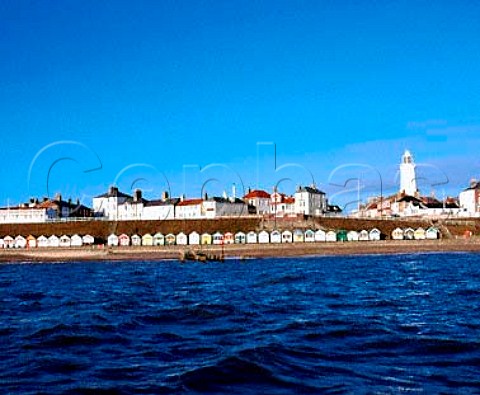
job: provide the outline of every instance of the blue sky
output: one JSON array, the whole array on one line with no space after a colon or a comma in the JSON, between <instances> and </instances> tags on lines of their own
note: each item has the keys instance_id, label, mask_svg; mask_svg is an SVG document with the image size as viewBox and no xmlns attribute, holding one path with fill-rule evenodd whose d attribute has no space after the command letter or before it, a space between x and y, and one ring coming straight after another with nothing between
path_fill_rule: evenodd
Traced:
<instances>
[{"instance_id":1,"label":"blue sky","mask_svg":"<svg viewBox=\"0 0 480 395\"><path fill-rule=\"evenodd\" d=\"M402 151L408 147L424 168L422 193L457 194L474 177L480 177L478 152L480 134L480 3L469 1L387 1L383 2L333 1L39 1L3 0L0 4L0 108L1 151L4 174L0 191L0 204L15 204L32 196L52 195L58 191L89 203L92 196L103 192L113 182L126 191L138 186L146 190L147 197L155 198L166 188L174 195L200 196L202 189L214 195L236 183L238 191L250 187L270 188L278 183L289 193L297 184L314 182L342 204L348 199L339 186L356 177L362 178L362 198L379 191L376 173L380 173L385 191L396 191L396 173ZM375 167L378 171L367 171L365 166Z\"/></svg>"}]
</instances>

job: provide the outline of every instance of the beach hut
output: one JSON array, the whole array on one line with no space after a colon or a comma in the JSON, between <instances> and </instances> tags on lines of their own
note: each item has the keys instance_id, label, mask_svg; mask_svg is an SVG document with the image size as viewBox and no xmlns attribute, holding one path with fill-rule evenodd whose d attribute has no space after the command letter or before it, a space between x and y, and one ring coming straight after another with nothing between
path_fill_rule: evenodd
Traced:
<instances>
[{"instance_id":1,"label":"beach hut","mask_svg":"<svg viewBox=\"0 0 480 395\"><path fill-rule=\"evenodd\" d=\"M203 233L201 236L201 244L204 245L211 245L212 243L212 235L208 233Z\"/></svg>"},{"instance_id":2,"label":"beach hut","mask_svg":"<svg viewBox=\"0 0 480 395\"><path fill-rule=\"evenodd\" d=\"M37 246L37 240L33 235L29 235L26 240L27 240L27 247L30 248L36 248Z\"/></svg>"},{"instance_id":3,"label":"beach hut","mask_svg":"<svg viewBox=\"0 0 480 395\"><path fill-rule=\"evenodd\" d=\"M350 242L354 242L359 241L359 235L357 231L352 230L347 233L347 240Z\"/></svg>"},{"instance_id":4,"label":"beach hut","mask_svg":"<svg viewBox=\"0 0 480 395\"><path fill-rule=\"evenodd\" d=\"M234 234L230 232L226 232L224 235L224 244L234 244L235 241Z\"/></svg>"},{"instance_id":5,"label":"beach hut","mask_svg":"<svg viewBox=\"0 0 480 395\"><path fill-rule=\"evenodd\" d=\"M252 231L251 231L247 233L246 238L246 243L249 244L256 244L258 241L258 236L256 232Z\"/></svg>"},{"instance_id":6,"label":"beach hut","mask_svg":"<svg viewBox=\"0 0 480 395\"><path fill-rule=\"evenodd\" d=\"M293 231L293 242L296 243L300 243L304 242L304 233L301 229L297 229Z\"/></svg>"},{"instance_id":7,"label":"beach hut","mask_svg":"<svg viewBox=\"0 0 480 395\"><path fill-rule=\"evenodd\" d=\"M12 237L8 235L4 237L4 244L5 248L14 248L15 246L15 239Z\"/></svg>"},{"instance_id":8,"label":"beach hut","mask_svg":"<svg viewBox=\"0 0 480 395\"><path fill-rule=\"evenodd\" d=\"M414 239L414 235L415 231L411 228L408 228L404 230L404 238L407 240L412 240Z\"/></svg>"},{"instance_id":9,"label":"beach hut","mask_svg":"<svg viewBox=\"0 0 480 395\"><path fill-rule=\"evenodd\" d=\"M429 227L426 231L426 239L433 240L438 239L439 237L439 232L438 228L431 226L433 227Z\"/></svg>"},{"instance_id":10,"label":"beach hut","mask_svg":"<svg viewBox=\"0 0 480 395\"><path fill-rule=\"evenodd\" d=\"M188 237L188 241L189 245L199 245L200 243L200 236L198 232L194 231L190 233Z\"/></svg>"},{"instance_id":11,"label":"beach hut","mask_svg":"<svg viewBox=\"0 0 480 395\"><path fill-rule=\"evenodd\" d=\"M187 245L188 243L188 238L186 234L182 232L176 235L176 244L179 245Z\"/></svg>"},{"instance_id":12,"label":"beach hut","mask_svg":"<svg viewBox=\"0 0 480 395\"><path fill-rule=\"evenodd\" d=\"M403 240L404 238L404 231L400 228L398 227L393 230L391 235L393 240Z\"/></svg>"},{"instance_id":13,"label":"beach hut","mask_svg":"<svg viewBox=\"0 0 480 395\"><path fill-rule=\"evenodd\" d=\"M235 235L235 244L245 244L246 242L246 234L242 232L237 232Z\"/></svg>"},{"instance_id":14,"label":"beach hut","mask_svg":"<svg viewBox=\"0 0 480 395\"><path fill-rule=\"evenodd\" d=\"M335 231L332 230L327 232L326 231L325 240L328 242L336 242L337 240L337 236Z\"/></svg>"},{"instance_id":15,"label":"beach hut","mask_svg":"<svg viewBox=\"0 0 480 395\"><path fill-rule=\"evenodd\" d=\"M149 233L148 233L142 236L142 246L153 246L153 236Z\"/></svg>"},{"instance_id":16,"label":"beach hut","mask_svg":"<svg viewBox=\"0 0 480 395\"><path fill-rule=\"evenodd\" d=\"M348 240L347 235L347 231L343 229L337 231L337 241L344 242L346 242Z\"/></svg>"},{"instance_id":17,"label":"beach hut","mask_svg":"<svg viewBox=\"0 0 480 395\"><path fill-rule=\"evenodd\" d=\"M48 239L43 235L42 235L37 238L37 246L40 248L44 248L48 247Z\"/></svg>"},{"instance_id":18,"label":"beach hut","mask_svg":"<svg viewBox=\"0 0 480 395\"><path fill-rule=\"evenodd\" d=\"M0 238L0 249L4 249L5 247L4 241L3 238Z\"/></svg>"},{"instance_id":19,"label":"beach hut","mask_svg":"<svg viewBox=\"0 0 480 395\"><path fill-rule=\"evenodd\" d=\"M369 240L373 241L377 241L381 240L381 232L379 229L375 228L373 228L369 233Z\"/></svg>"},{"instance_id":20,"label":"beach hut","mask_svg":"<svg viewBox=\"0 0 480 395\"><path fill-rule=\"evenodd\" d=\"M71 238L67 235L62 235L60 238L59 243L59 247L66 248L71 246Z\"/></svg>"},{"instance_id":21,"label":"beach hut","mask_svg":"<svg viewBox=\"0 0 480 395\"><path fill-rule=\"evenodd\" d=\"M281 243L281 233L277 230L273 230L270 234L270 239L271 243L278 244L276 243Z\"/></svg>"},{"instance_id":22,"label":"beach hut","mask_svg":"<svg viewBox=\"0 0 480 395\"><path fill-rule=\"evenodd\" d=\"M122 234L118 237L119 245L123 247L129 246L131 241L129 236L126 234Z\"/></svg>"},{"instance_id":23,"label":"beach hut","mask_svg":"<svg viewBox=\"0 0 480 395\"><path fill-rule=\"evenodd\" d=\"M71 246L74 247L81 247L83 245L83 241L82 237L77 234L76 234L71 237Z\"/></svg>"},{"instance_id":24,"label":"beach hut","mask_svg":"<svg viewBox=\"0 0 480 395\"><path fill-rule=\"evenodd\" d=\"M291 231L287 230L286 230L282 232L282 243L292 243L293 241L293 235Z\"/></svg>"},{"instance_id":25,"label":"beach hut","mask_svg":"<svg viewBox=\"0 0 480 395\"><path fill-rule=\"evenodd\" d=\"M369 232L366 230L361 230L359 233L359 241L369 241Z\"/></svg>"},{"instance_id":26,"label":"beach hut","mask_svg":"<svg viewBox=\"0 0 480 395\"><path fill-rule=\"evenodd\" d=\"M138 234L134 234L131 238L131 242L132 246L141 246L142 244L142 239Z\"/></svg>"},{"instance_id":27,"label":"beach hut","mask_svg":"<svg viewBox=\"0 0 480 395\"><path fill-rule=\"evenodd\" d=\"M114 234L112 234L108 236L107 241L107 245L110 246L118 246L119 244L119 237Z\"/></svg>"},{"instance_id":28,"label":"beach hut","mask_svg":"<svg viewBox=\"0 0 480 395\"><path fill-rule=\"evenodd\" d=\"M323 230L320 229L315 232L315 241L318 242L325 242L326 240L326 232Z\"/></svg>"},{"instance_id":29,"label":"beach hut","mask_svg":"<svg viewBox=\"0 0 480 395\"><path fill-rule=\"evenodd\" d=\"M311 229L307 229L304 234L304 240L306 243L310 242L314 242L315 240L315 232L312 230Z\"/></svg>"},{"instance_id":30,"label":"beach hut","mask_svg":"<svg viewBox=\"0 0 480 395\"><path fill-rule=\"evenodd\" d=\"M425 240L426 236L426 232L424 228L420 227L416 229L414 233L414 239L417 240Z\"/></svg>"},{"instance_id":31,"label":"beach hut","mask_svg":"<svg viewBox=\"0 0 480 395\"><path fill-rule=\"evenodd\" d=\"M220 245L224 244L224 235L222 233L218 232L217 232L213 234L213 244L216 245Z\"/></svg>"},{"instance_id":32,"label":"beach hut","mask_svg":"<svg viewBox=\"0 0 480 395\"><path fill-rule=\"evenodd\" d=\"M270 241L270 236L268 232L264 230L265 231L261 231L258 235L258 243L263 244L268 244Z\"/></svg>"},{"instance_id":33,"label":"beach hut","mask_svg":"<svg viewBox=\"0 0 480 395\"><path fill-rule=\"evenodd\" d=\"M48 246L51 247L56 248L60 246L60 238L55 235L51 235L48 239Z\"/></svg>"},{"instance_id":34,"label":"beach hut","mask_svg":"<svg viewBox=\"0 0 480 395\"><path fill-rule=\"evenodd\" d=\"M15 248L26 248L27 244L27 240L23 236L19 235L15 238Z\"/></svg>"},{"instance_id":35,"label":"beach hut","mask_svg":"<svg viewBox=\"0 0 480 395\"><path fill-rule=\"evenodd\" d=\"M93 245L95 241L94 237L88 234L82 237L82 241L84 245Z\"/></svg>"},{"instance_id":36,"label":"beach hut","mask_svg":"<svg viewBox=\"0 0 480 395\"><path fill-rule=\"evenodd\" d=\"M176 236L174 234L170 233L165 236L165 245L170 246L175 245L176 241Z\"/></svg>"},{"instance_id":37,"label":"beach hut","mask_svg":"<svg viewBox=\"0 0 480 395\"><path fill-rule=\"evenodd\" d=\"M153 238L153 242L154 246L161 246L165 245L165 236L161 233L159 232L155 234Z\"/></svg>"}]
</instances>

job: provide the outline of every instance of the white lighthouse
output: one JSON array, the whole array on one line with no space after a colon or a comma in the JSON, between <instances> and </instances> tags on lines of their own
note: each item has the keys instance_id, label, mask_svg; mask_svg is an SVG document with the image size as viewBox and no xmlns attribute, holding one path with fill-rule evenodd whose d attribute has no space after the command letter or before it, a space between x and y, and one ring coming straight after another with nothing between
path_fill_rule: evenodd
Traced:
<instances>
[{"instance_id":1,"label":"white lighthouse","mask_svg":"<svg viewBox=\"0 0 480 395\"><path fill-rule=\"evenodd\" d=\"M410 196L416 196L418 192L417 188L415 170L415 165L411 153L406 149L403 155L400 166L400 192Z\"/></svg>"}]
</instances>

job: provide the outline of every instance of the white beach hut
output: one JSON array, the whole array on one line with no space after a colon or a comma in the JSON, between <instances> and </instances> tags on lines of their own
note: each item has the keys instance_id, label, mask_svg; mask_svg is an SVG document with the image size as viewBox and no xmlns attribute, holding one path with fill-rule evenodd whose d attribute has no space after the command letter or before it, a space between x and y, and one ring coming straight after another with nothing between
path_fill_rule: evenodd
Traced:
<instances>
[{"instance_id":1,"label":"white beach hut","mask_svg":"<svg viewBox=\"0 0 480 395\"><path fill-rule=\"evenodd\" d=\"M404 231L400 228L398 227L393 230L391 235L393 240L403 240L404 238Z\"/></svg>"},{"instance_id":2,"label":"white beach hut","mask_svg":"<svg viewBox=\"0 0 480 395\"><path fill-rule=\"evenodd\" d=\"M186 234L182 232L176 235L176 244L179 245L187 245L188 243L188 238Z\"/></svg>"},{"instance_id":3,"label":"white beach hut","mask_svg":"<svg viewBox=\"0 0 480 395\"><path fill-rule=\"evenodd\" d=\"M71 238L67 235L62 235L60 238L59 243L59 247L65 248L67 247L71 247Z\"/></svg>"},{"instance_id":4,"label":"white beach hut","mask_svg":"<svg viewBox=\"0 0 480 395\"><path fill-rule=\"evenodd\" d=\"M252 231L251 231L247 233L246 238L246 243L249 244L256 244L258 241L258 236L256 232Z\"/></svg>"},{"instance_id":5,"label":"white beach hut","mask_svg":"<svg viewBox=\"0 0 480 395\"><path fill-rule=\"evenodd\" d=\"M154 246L160 246L165 245L165 236L161 233L159 232L155 234L153 238L153 242Z\"/></svg>"},{"instance_id":6,"label":"white beach hut","mask_svg":"<svg viewBox=\"0 0 480 395\"><path fill-rule=\"evenodd\" d=\"M95 241L94 237L88 234L86 236L85 234L82 238L83 245L93 245Z\"/></svg>"},{"instance_id":7,"label":"white beach hut","mask_svg":"<svg viewBox=\"0 0 480 395\"><path fill-rule=\"evenodd\" d=\"M188 244L191 245L200 245L201 239L201 237L199 233L195 231L192 231L188 236Z\"/></svg>"},{"instance_id":8,"label":"white beach hut","mask_svg":"<svg viewBox=\"0 0 480 395\"><path fill-rule=\"evenodd\" d=\"M318 242L325 242L326 240L326 232L324 230L320 229L315 232L315 241Z\"/></svg>"},{"instance_id":9,"label":"white beach hut","mask_svg":"<svg viewBox=\"0 0 480 395\"><path fill-rule=\"evenodd\" d=\"M15 238L15 248L26 248L27 244L27 240L23 236L19 235Z\"/></svg>"},{"instance_id":10,"label":"white beach hut","mask_svg":"<svg viewBox=\"0 0 480 395\"><path fill-rule=\"evenodd\" d=\"M425 240L426 236L426 232L424 228L420 227L416 229L414 233L414 239L417 240Z\"/></svg>"},{"instance_id":11,"label":"white beach hut","mask_svg":"<svg viewBox=\"0 0 480 395\"><path fill-rule=\"evenodd\" d=\"M426 239L433 240L438 239L439 237L439 232L438 228L431 226L433 227L429 227L426 231Z\"/></svg>"},{"instance_id":12,"label":"white beach hut","mask_svg":"<svg viewBox=\"0 0 480 395\"><path fill-rule=\"evenodd\" d=\"M258 243L263 244L268 244L270 241L270 236L268 232L264 230L265 231L261 231L258 235Z\"/></svg>"},{"instance_id":13,"label":"white beach hut","mask_svg":"<svg viewBox=\"0 0 480 395\"><path fill-rule=\"evenodd\" d=\"M220 245L224 243L224 235L222 233L218 232L217 232L213 234L213 244L216 245Z\"/></svg>"},{"instance_id":14,"label":"white beach hut","mask_svg":"<svg viewBox=\"0 0 480 395\"><path fill-rule=\"evenodd\" d=\"M142 238L137 234L135 234L131 236L131 242L132 246L141 246L142 244Z\"/></svg>"},{"instance_id":15,"label":"white beach hut","mask_svg":"<svg viewBox=\"0 0 480 395\"><path fill-rule=\"evenodd\" d=\"M188 241L189 245L199 245L200 243L200 236L198 232L194 231L190 233L188 237Z\"/></svg>"},{"instance_id":16,"label":"white beach hut","mask_svg":"<svg viewBox=\"0 0 480 395\"><path fill-rule=\"evenodd\" d=\"M142 246L153 246L153 237L150 233L146 233L146 234L142 236Z\"/></svg>"},{"instance_id":17,"label":"white beach hut","mask_svg":"<svg viewBox=\"0 0 480 395\"><path fill-rule=\"evenodd\" d=\"M48 246L51 247L56 248L60 246L60 238L55 235L51 235L48 239Z\"/></svg>"},{"instance_id":18,"label":"white beach hut","mask_svg":"<svg viewBox=\"0 0 480 395\"><path fill-rule=\"evenodd\" d=\"M37 246L40 248L45 248L49 246L48 243L48 238L43 235L42 235L37 238Z\"/></svg>"},{"instance_id":19,"label":"white beach hut","mask_svg":"<svg viewBox=\"0 0 480 395\"><path fill-rule=\"evenodd\" d=\"M237 232L235 235L235 244L245 244L246 242L246 234L243 232Z\"/></svg>"},{"instance_id":20,"label":"white beach hut","mask_svg":"<svg viewBox=\"0 0 480 395\"><path fill-rule=\"evenodd\" d=\"M14 248L15 246L15 239L12 237L8 235L4 237L4 244L5 248Z\"/></svg>"},{"instance_id":21,"label":"white beach hut","mask_svg":"<svg viewBox=\"0 0 480 395\"><path fill-rule=\"evenodd\" d=\"M71 246L74 247L81 247L83 245L83 241L82 237L77 234L76 234L71 237Z\"/></svg>"},{"instance_id":22,"label":"white beach hut","mask_svg":"<svg viewBox=\"0 0 480 395\"><path fill-rule=\"evenodd\" d=\"M4 241L3 238L0 238L0 249L4 249L5 247Z\"/></svg>"},{"instance_id":23,"label":"white beach hut","mask_svg":"<svg viewBox=\"0 0 480 395\"><path fill-rule=\"evenodd\" d=\"M359 233L359 241L369 241L369 232L366 230L361 230Z\"/></svg>"},{"instance_id":24,"label":"white beach hut","mask_svg":"<svg viewBox=\"0 0 480 395\"><path fill-rule=\"evenodd\" d=\"M108 236L107 241L107 245L110 246L118 246L119 244L119 239L117 235L113 234L112 234Z\"/></svg>"},{"instance_id":25,"label":"white beach hut","mask_svg":"<svg viewBox=\"0 0 480 395\"><path fill-rule=\"evenodd\" d=\"M313 230L309 229L307 229L304 234L304 241L307 243L316 241L315 240L315 232Z\"/></svg>"},{"instance_id":26,"label":"white beach hut","mask_svg":"<svg viewBox=\"0 0 480 395\"><path fill-rule=\"evenodd\" d=\"M347 233L347 241L352 242L360 241L359 240L359 235L357 231L352 230Z\"/></svg>"},{"instance_id":27,"label":"white beach hut","mask_svg":"<svg viewBox=\"0 0 480 395\"><path fill-rule=\"evenodd\" d=\"M282 243L281 242L281 233L277 230L273 230L270 234L270 240L272 244Z\"/></svg>"},{"instance_id":28,"label":"white beach hut","mask_svg":"<svg viewBox=\"0 0 480 395\"><path fill-rule=\"evenodd\" d=\"M286 230L282 232L282 243L292 243L293 241L293 235L291 231L287 230Z\"/></svg>"},{"instance_id":29,"label":"white beach hut","mask_svg":"<svg viewBox=\"0 0 480 395\"><path fill-rule=\"evenodd\" d=\"M337 235L335 231L331 230L326 233L326 241L329 242L336 242L337 240Z\"/></svg>"},{"instance_id":30,"label":"white beach hut","mask_svg":"<svg viewBox=\"0 0 480 395\"><path fill-rule=\"evenodd\" d=\"M412 228L408 228L404 230L404 238L407 240L413 240L414 238L415 232Z\"/></svg>"},{"instance_id":31,"label":"white beach hut","mask_svg":"<svg viewBox=\"0 0 480 395\"><path fill-rule=\"evenodd\" d=\"M131 241L130 237L125 233L118 236L119 245L123 247L129 246Z\"/></svg>"},{"instance_id":32,"label":"white beach hut","mask_svg":"<svg viewBox=\"0 0 480 395\"><path fill-rule=\"evenodd\" d=\"M369 233L369 240L373 241L377 241L381 240L381 232L379 229L375 228L373 228Z\"/></svg>"}]
</instances>

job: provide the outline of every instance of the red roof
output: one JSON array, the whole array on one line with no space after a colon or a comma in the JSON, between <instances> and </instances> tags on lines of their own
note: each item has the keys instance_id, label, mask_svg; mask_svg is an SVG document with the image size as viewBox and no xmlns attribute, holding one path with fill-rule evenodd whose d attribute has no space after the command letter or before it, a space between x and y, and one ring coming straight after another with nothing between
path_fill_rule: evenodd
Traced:
<instances>
[{"instance_id":1,"label":"red roof","mask_svg":"<svg viewBox=\"0 0 480 395\"><path fill-rule=\"evenodd\" d=\"M245 195L244 198L245 199L260 198L264 198L268 199L270 198L270 194L262 190L254 190Z\"/></svg>"},{"instance_id":2,"label":"red roof","mask_svg":"<svg viewBox=\"0 0 480 395\"><path fill-rule=\"evenodd\" d=\"M188 200L181 201L176 205L179 206L185 206L194 205L198 205L203 203L203 199L190 199Z\"/></svg>"}]
</instances>

